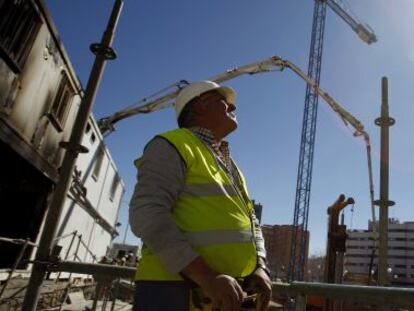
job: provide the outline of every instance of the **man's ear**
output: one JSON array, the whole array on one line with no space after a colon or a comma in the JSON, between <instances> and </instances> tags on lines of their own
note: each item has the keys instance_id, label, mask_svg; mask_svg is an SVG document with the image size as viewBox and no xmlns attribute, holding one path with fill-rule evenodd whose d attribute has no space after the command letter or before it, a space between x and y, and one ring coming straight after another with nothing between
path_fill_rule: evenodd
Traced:
<instances>
[{"instance_id":1,"label":"man's ear","mask_svg":"<svg viewBox=\"0 0 414 311\"><path fill-rule=\"evenodd\" d=\"M202 116L208 111L208 107L207 103L200 101L197 101L193 107L193 112L195 116Z\"/></svg>"}]
</instances>

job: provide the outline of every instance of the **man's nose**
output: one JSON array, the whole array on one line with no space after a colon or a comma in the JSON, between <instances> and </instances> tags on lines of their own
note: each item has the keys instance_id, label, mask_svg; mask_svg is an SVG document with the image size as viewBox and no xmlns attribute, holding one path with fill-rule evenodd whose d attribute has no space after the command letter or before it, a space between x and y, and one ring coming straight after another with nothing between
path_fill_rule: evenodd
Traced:
<instances>
[{"instance_id":1,"label":"man's nose","mask_svg":"<svg viewBox=\"0 0 414 311\"><path fill-rule=\"evenodd\" d=\"M236 106L235 105L231 103L227 103L227 112L232 112L236 110Z\"/></svg>"}]
</instances>

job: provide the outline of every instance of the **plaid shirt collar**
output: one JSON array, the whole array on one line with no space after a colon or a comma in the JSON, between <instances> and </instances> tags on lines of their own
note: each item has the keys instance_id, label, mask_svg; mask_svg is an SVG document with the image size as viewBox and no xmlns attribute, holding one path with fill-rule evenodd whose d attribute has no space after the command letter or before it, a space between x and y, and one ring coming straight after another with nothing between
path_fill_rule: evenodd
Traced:
<instances>
[{"instance_id":1,"label":"plaid shirt collar","mask_svg":"<svg viewBox=\"0 0 414 311\"><path fill-rule=\"evenodd\" d=\"M227 169L231 170L231 159L229 145L228 141L223 140L219 142L215 142L213 133L209 129L198 127L193 127L188 129L201 140L213 149L216 154L222 161L225 165Z\"/></svg>"}]
</instances>

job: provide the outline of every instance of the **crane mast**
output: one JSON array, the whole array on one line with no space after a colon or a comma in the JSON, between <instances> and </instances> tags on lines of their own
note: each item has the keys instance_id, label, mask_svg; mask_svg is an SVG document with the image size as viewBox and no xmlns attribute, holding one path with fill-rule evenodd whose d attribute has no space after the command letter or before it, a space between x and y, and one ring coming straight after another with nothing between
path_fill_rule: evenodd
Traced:
<instances>
[{"instance_id":1,"label":"crane mast","mask_svg":"<svg viewBox=\"0 0 414 311\"><path fill-rule=\"evenodd\" d=\"M308 239L307 232L308 224L309 204L311 188L313 162L316 128L318 99L318 95L315 90L307 84L306 90L300 148L296 190L293 222L291 244L291 250L288 271L288 277L289 281L298 280L303 280L303 273L307 255L306 246ZM308 67L308 77L315 81L319 86L322 58L323 43L326 15L326 2L322 1L316 0L314 6L313 24Z\"/></svg>"},{"instance_id":2,"label":"crane mast","mask_svg":"<svg viewBox=\"0 0 414 311\"><path fill-rule=\"evenodd\" d=\"M294 211L291 241L291 250L288 271L288 277L289 281L298 280L303 280L303 275L307 254L307 246L308 238L307 233L313 162L317 118L318 96L316 89L307 84L306 90L300 148ZM307 76L319 85L321 69L323 49L323 44L327 5L333 9L357 34L363 41L369 44L377 40L375 35L369 27L363 25L359 22L346 11L341 0L315 0L310 50Z\"/></svg>"}]
</instances>

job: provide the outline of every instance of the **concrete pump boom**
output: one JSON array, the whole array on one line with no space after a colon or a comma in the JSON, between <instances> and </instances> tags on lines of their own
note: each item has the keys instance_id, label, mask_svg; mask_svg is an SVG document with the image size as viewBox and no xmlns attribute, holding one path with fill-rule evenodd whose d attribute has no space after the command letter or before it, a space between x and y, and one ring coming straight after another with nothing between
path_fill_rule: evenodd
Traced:
<instances>
[{"instance_id":1,"label":"concrete pump boom","mask_svg":"<svg viewBox=\"0 0 414 311\"><path fill-rule=\"evenodd\" d=\"M364 130L362 123L337 103L328 93L323 90L298 67L292 63L277 56L271 58L228 70L224 73L206 79L220 83L233 79L241 75L247 74L251 75L256 74L277 71L281 71L286 68L290 68L295 73L300 76L303 80L313 88L340 117L346 125L350 124L355 129L354 136L368 136L368 142L370 137ZM168 107L173 105L173 101L178 94L180 90L188 84L187 80L181 80L168 87L148 97L142 99L136 104L117 112L111 116L103 118L98 121L99 128L105 136L114 130L114 124L123 119L142 113L149 113L164 108ZM151 101L149 99L175 86L176 89ZM141 103L145 103L142 106L136 106Z\"/></svg>"},{"instance_id":2,"label":"concrete pump boom","mask_svg":"<svg viewBox=\"0 0 414 311\"><path fill-rule=\"evenodd\" d=\"M361 136L364 140L366 147L368 163L369 185L372 218L374 225L376 222L374 203L374 190L372 172L371 149L370 138L362 123L333 99L329 94L319 87L315 81L310 78L298 67L294 64L277 56L274 56L267 59L231 69L221 74L206 79L219 83L224 82L245 74L253 75L256 74L277 71L282 71L287 67L304 80L309 86L313 88L318 95L323 98L332 109L341 118L345 125L350 126L354 129L354 136ZM102 134L106 135L115 130L114 124L123 119L142 113L148 113L174 105L173 101L181 89L189 83L183 79L167 87L152 95L141 100L136 104L117 112L111 116L99 119L98 124ZM174 90L163 95L159 95L174 87ZM136 106L140 103L144 105ZM155 99L148 101L154 97ZM374 244L376 239L374 237ZM376 236L375 232L372 233Z\"/></svg>"}]
</instances>

